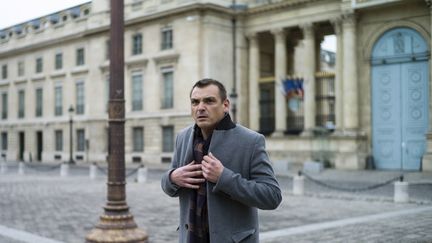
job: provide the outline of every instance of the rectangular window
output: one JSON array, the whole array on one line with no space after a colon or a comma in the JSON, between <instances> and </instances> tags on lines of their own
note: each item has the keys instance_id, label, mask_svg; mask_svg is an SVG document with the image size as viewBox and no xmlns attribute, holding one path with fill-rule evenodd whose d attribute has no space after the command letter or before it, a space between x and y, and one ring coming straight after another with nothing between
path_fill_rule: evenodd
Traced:
<instances>
[{"instance_id":1,"label":"rectangular window","mask_svg":"<svg viewBox=\"0 0 432 243\"><path fill-rule=\"evenodd\" d=\"M61 70L63 67L63 57L62 53L57 53L55 56L55 69L57 70Z\"/></svg>"},{"instance_id":2,"label":"rectangular window","mask_svg":"<svg viewBox=\"0 0 432 243\"><path fill-rule=\"evenodd\" d=\"M43 113L43 90L42 88L38 88L37 90L36 88L36 114L35 112L36 117L41 117Z\"/></svg>"},{"instance_id":3,"label":"rectangular window","mask_svg":"<svg viewBox=\"0 0 432 243\"><path fill-rule=\"evenodd\" d=\"M142 34L138 33L138 34L133 35L132 40L133 41L132 46L132 55L138 55L142 53Z\"/></svg>"},{"instance_id":4,"label":"rectangular window","mask_svg":"<svg viewBox=\"0 0 432 243\"><path fill-rule=\"evenodd\" d=\"M2 141L1 147L3 151L6 151L8 148L8 136L7 132L2 132L1 135L1 143Z\"/></svg>"},{"instance_id":5,"label":"rectangular window","mask_svg":"<svg viewBox=\"0 0 432 243\"><path fill-rule=\"evenodd\" d=\"M5 64L3 65L2 66L2 79L7 79L8 75L7 65Z\"/></svg>"},{"instance_id":6,"label":"rectangular window","mask_svg":"<svg viewBox=\"0 0 432 243\"><path fill-rule=\"evenodd\" d=\"M54 105L55 112L54 110L55 116L60 116L62 115L63 107L62 86L58 86L56 87L55 88L55 92L54 96L55 100L55 107Z\"/></svg>"},{"instance_id":7,"label":"rectangular window","mask_svg":"<svg viewBox=\"0 0 432 243\"><path fill-rule=\"evenodd\" d=\"M81 66L85 64L85 53L84 48L80 48L76 50L76 64L77 66Z\"/></svg>"},{"instance_id":8,"label":"rectangular window","mask_svg":"<svg viewBox=\"0 0 432 243\"><path fill-rule=\"evenodd\" d=\"M7 93L3 93L2 96L2 119L7 119L8 115L8 95Z\"/></svg>"},{"instance_id":9,"label":"rectangular window","mask_svg":"<svg viewBox=\"0 0 432 243\"><path fill-rule=\"evenodd\" d=\"M172 28L171 26L167 26L163 28L162 27L161 34L161 50L173 49L173 33Z\"/></svg>"},{"instance_id":10,"label":"rectangular window","mask_svg":"<svg viewBox=\"0 0 432 243\"><path fill-rule=\"evenodd\" d=\"M24 118L25 114L25 94L24 90L20 90L18 93L18 118Z\"/></svg>"},{"instance_id":11,"label":"rectangular window","mask_svg":"<svg viewBox=\"0 0 432 243\"><path fill-rule=\"evenodd\" d=\"M37 73L41 73L43 70L43 61L42 57L40 57L36 59L36 63L35 72Z\"/></svg>"},{"instance_id":12,"label":"rectangular window","mask_svg":"<svg viewBox=\"0 0 432 243\"><path fill-rule=\"evenodd\" d=\"M85 151L85 133L84 129L78 129L77 132L77 151Z\"/></svg>"},{"instance_id":13,"label":"rectangular window","mask_svg":"<svg viewBox=\"0 0 432 243\"><path fill-rule=\"evenodd\" d=\"M21 62L18 62L18 71L17 73L19 77L20 77L24 76L25 70L24 62L23 61L19 61Z\"/></svg>"},{"instance_id":14,"label":"rectangular window","mask_svg":"<svg viewBox=\"0 0 432 243\"><path fill-rule=\"evenodd\" d=\"M63 151L63 131L61 130L56 130L55 133L55 150L58 151Z\"/></svg>"},{"instance_id":15,"label":"rectangular window","mask_svg":"<svg viewBox=\"0 0 432 243\"><path fill-rule=\"evenodd\" d=\"M141 127L134 127L133 130L133 152L143 152L144 150L144 141L143 136L144 138L143 128Z\"/></svg>"},{"instance_id":16,"label":"rectangular window","mask_svg":"<svg viewBox=\"0 0 432 243\"><path fill-rule=\"evenodd\" d=\"M84 114L85 101L84 88L84 83L82 82L78 82L76 85L76 114Z\"/></svg>"},{"instance_id":17,"label":"rectangular window","mask_svg":"<svg viewBox=\"0 0 432 243\"><path fill-rule=\"evenodd\" d=\"M173 108L173 98L174 94L173 83L173 73L172 68L167 68L169 69L162 69L162 79L163 79L162 83L163 87L162 100L161 102L162 106L160 106L164 109L171 108Z\"/></svg>"},{"instance_id":18,"label":"rectangular window","mask_svg":"<svg viewBox=\"0 0 432 243\"><path fill-rule=\"evenodd\" d=\"M132 11L137 11L142 9L143 0L133 0L132 5Z\"/></svg>"},{"instance_id":19,"label":"rectangular window","mask_svg":"<svg viewBox=\"0 0 432 243\"><path fill-rule=\"evenodd\" d=\"M162 141L162 152L173 152L174 150L174 127L172 126L163 126L162 129Z\"/></svg>"},{"instance_id":20,"label":"rectangular window","mask_svg":"<svg viewBox=\"0 0 432 243\"><path fill-rule=\"evenodd\" d=\"M316 94L315 98L316 110L315 121L317 126L323 127L328 129L329 131L333 131L335 127L335 111L334 107L336 99L335 98L335 92L334 87L335 77L334 73L323 73L316 74L316 80L315 84Z\"/></svg>"},{"instance_id":21,"label":"rectangular window","mask_svg":"<svg viewBox=\"0 0 432 243\"><path fill-rule=\"evenodd\" d=\"M132 110L135 111L142 110L143 108L143 95L142 74L138 73L134 73L136 74L132 74Z\"/></svg>"}]
</instances>

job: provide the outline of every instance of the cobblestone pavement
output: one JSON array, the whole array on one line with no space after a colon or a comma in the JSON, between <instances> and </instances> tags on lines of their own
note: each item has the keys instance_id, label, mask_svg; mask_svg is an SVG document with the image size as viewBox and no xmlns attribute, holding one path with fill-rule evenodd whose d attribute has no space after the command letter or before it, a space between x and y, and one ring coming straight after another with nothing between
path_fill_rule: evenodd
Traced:
<instances>
[{"instance_id":1,"label":"cobblestone pavement","mask_svg":"<svg viewBox=\"0 0 432 243\"><path fill-rule=\"evenodd\" d=\"M292 196L288 178L280 178L283 191L283 202L277 210L267 211L260 211L260 229L263 242L281 243L290 242L432 242L432 201L426 197L411 203L401 204L393 203L386 190L384 197L381 193L359 194L353 195L346 193L330 192L311 186L314 191L306 196ZM13 168L5 174L0 174L0 226L57 241L64 242L83 242L86 235L94 226L102 212L106 197L106 179L102 176L92 181L88 176L88 170L78 169L68 177L60 177L57 169L47 172L28 172L24 175L17 175ZM133 178L128 178L127 191L127 201L139 227L144 229L149 233L151 243L176 242L177 237L176 230L178 222L178 202L176 198L169 198L160 189L160 171L149 172L149 180L143 184L136 183ZM0 227L0 243L24 242L19 237L8 237L5 230ZM431 186L423 190L432 194Z\"/></svg>"}]
</instances>

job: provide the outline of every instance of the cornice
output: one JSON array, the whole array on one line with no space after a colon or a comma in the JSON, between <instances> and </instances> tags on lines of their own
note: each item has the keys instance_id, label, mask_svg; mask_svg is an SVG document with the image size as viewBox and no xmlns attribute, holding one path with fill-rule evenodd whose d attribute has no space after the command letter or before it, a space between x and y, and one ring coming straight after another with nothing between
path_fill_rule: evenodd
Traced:
<instances>
[{"instance_id":1,"label":"cornice","mask_svg":"<svg viewBox=\"0 0 432 243\"><path fill-rule=\"evenodd\" d=\"M283 8L298 6L304 5L306 4L321 1L319 0L285 0L280 2L272 4L269 4L248 9L244 14L251 15L259 14L263 13L276 10L279 10Z\"/></svg>"},{"instance_id":2,"label":"cornice","mask_svg":"<svg viewBox=\"0 0 432 243\"><path fill-rule=\"evenodd\" d=\"M180 56L180 54L174 51L170 51L154 57L153 58L154 62L158 65L169 64L177 63Z\"/></svg>"},{"instance_id":3,"label":"cornice","mask_svg":"<svg viewBox=\"0 0 432 243\"><path fill-rule=\"evenodd\" d=\"M64 36L56 37L54 34L53 38L36 43L32 44L28 43L16 48L12 48L3 52L0 51L0 58L6 58L10 56L17 55L49 46L60 44L84 38L93 35L108 34L110 28L109 23L89 28L87 28L83 31L78 32L74 33ZM233 15L234 11L228 8L210 3L196 3L188 5L156 12L138 17L130 19L125 19L125 29L133 25L145 22L166 18L167 16L178 15L192 11L213 11L223 13L229 15ZM91 17L88 18L91 20Z\"/></svg>"}]
</instances>

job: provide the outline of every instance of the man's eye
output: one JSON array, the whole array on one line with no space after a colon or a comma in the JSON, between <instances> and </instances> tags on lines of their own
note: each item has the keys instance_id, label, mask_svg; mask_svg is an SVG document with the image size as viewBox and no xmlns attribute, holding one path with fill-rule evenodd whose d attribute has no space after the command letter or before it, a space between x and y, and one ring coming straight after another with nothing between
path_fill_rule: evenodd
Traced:
<instances>
[{"instance_id":1,"label":"man's eye","mask_svg":"<svg viewBox=\"0 0 432 243\"><path fill-rule=\"evenodd\" d=\"M204 103L208 104L212 104L216 101L213 99L206 99L205 98Z\"/></svg>"},{"instance_id":2,"label":"man's eye","mask_svg":"<svg viewBox=\"0 0 432 243\"><path fill-rule=\"evenodd\" d=\"M192 100L191 103L193 105L197 105L199 102L195 100Z\"/></svg>"}]
</instances>

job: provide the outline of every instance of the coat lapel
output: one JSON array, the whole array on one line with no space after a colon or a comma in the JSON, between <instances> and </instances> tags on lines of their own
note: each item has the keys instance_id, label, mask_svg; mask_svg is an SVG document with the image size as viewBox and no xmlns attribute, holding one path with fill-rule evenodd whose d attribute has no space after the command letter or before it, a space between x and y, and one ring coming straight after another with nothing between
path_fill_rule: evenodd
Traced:
<instances>
[{"instance_id":1,"label":"coat lapel","mask_svg":"<svg viewBox=\"0 0 432 243\"><path fill-rule=\"evenodd\" d=\"M183 161L184 161L185 165L189 163L193 160L193 145L194 131L194 127L192 127L189 131L186 149L185 157Z\"/></svg>"}]
</instances>

